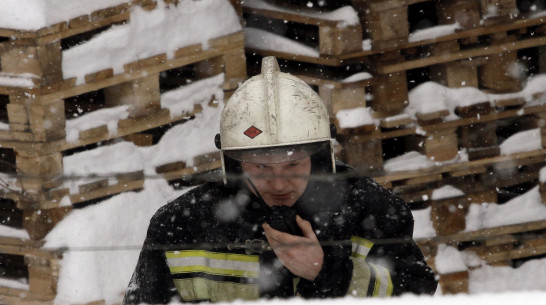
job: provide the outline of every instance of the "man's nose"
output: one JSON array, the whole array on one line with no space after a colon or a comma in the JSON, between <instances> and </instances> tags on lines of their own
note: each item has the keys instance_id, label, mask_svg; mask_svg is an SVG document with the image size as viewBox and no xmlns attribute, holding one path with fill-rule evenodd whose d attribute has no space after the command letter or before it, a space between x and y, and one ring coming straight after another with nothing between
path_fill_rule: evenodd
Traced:
<instances>
[{"instance_id":1,"label":"man's nose","mask_svg":"<svg viewBox=\"0 0 546 305\"><path fill-rule=\"evenodd\" d=\"M275 190L281 190L286 187L287 182L287 178L286 174L281 171L274 171L273 175L271 178L270 183L271 187Z\"/></svg>"}]
</instances>

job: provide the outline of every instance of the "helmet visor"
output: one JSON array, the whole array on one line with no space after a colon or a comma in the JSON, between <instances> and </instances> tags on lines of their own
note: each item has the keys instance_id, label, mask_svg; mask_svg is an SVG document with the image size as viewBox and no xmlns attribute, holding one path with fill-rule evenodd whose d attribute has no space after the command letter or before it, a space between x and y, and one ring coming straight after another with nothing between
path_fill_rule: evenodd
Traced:
<instances>
[{"instance_id":1,"label":"helmet visor","mask_svg":"<svg viewBox=\"0 0 546 305\"><path fill-rule=\"evenodd\" d=\"M328 145L328 142L320 142L316 143L294 145L262 148L238 150L225 150L224 153L229 157L242 162L262 164L290 162L308 157L314 154Z\"/></svg>"}]
</instances>

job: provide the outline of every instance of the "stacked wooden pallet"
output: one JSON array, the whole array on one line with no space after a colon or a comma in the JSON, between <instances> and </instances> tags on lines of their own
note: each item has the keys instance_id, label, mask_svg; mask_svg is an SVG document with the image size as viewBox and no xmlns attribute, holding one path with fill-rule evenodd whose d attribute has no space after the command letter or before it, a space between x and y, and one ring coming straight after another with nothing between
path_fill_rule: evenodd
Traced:
<instances>
[{"instance_id":1,"label":"stacked wooden pallet","mask_svg":"<svg viewBox=\"0 0 546 305\"><path fill-rule=\"evenodd\" d=\"M337 139L341 146L339 156L399 195L415 208L431 207L431 218L438 237L420 241L432 258L439 244L448 244L474 251L486 262L493 264L546 253L542 236L545 228L541 221L465 233L465 218L470 203L502 203L500 191L518 188L528 189L538 184L539 170L546 165L546 151L540 143L531 150L503 152L501 146L506 138L521 132L543 129L546 112L543 88L532 92L522 90L529 75L521 75L522 61L535 73L544 72L545 31L546 18L519 10L516 0L453 1L403 0L397 1L354 0L341 2L346 7L340 7L331 1L297 3L293 1L258 1L242 5L247 24L246 45L249 72L256 73L260 57L270 55L278 56L284 70L299 76L316 89L328 105L331 116L338 129ZM462 88L476 91L484 98L473 102L463 101L455 106L438 107L442 100L432 107L415 107L426 97L415 93L432 82L448 93ZM458 274L443 276L441 282L445 292L467 291L461 285L466 279ZM433 201L433 191L447 185L453 186L466 194L459 198ZM408 163L404 157L409 154L421 158L421 167L402 169L395 162ZM343 117L348 112L359 116L359 125L344 124ZM421 28L420 21L428 23L427 28ZM520 75L511 70L518 66ZM535 61L529 64L529 54ZM422 21L415 18L424 14Z\"/></svg>"},{"instance_id":2,"label":"stacked wooden pallet","mask_svg":"<svg viewBox=\"0 0 546 305\"><path fill-rule=\"evenodd\" d=\"M228 97L242 80L246 79L243 33L239 31L211 38L204 44L198 43L160 52L123 63L114 62L113 66L85 72L85 75L68 76L63 73L63 62L73 46L80 46L113 29L131 24L135 8L143 12L157 10L158 1L132 1L97 11L37 30L0 29L0 100L3 108L0 112L0 121L4 124L0 134L2 161L1 173L6 182L2 190L3 204L2 224L25 229L30 238L1 238L2 263L21 260L14 271L6 273L6 279L26 278L26 287L19 289L0 287L0 302L4 304L19 304L23 302L35 304L51 304L55 297L58 272L58 261L62 256L62 250L49 251L41 248L41 240L76 204L84 205L122 192L142 190L144 183L144 171L112 173L108 176L77 180L75 188L72 180L82 177L66 177L64 160L68 156L82 151L127 141L139 146L149 146L157 142L169 127L184 123L203 110L202 102L176 110L162 104L163 95L201 80L222 78L219 83L220 96L211 95L203 99L212 107L217 106L216 100ZM171 181L182 179L187 175L219 167L219 160L201 158L189 168L182 160L157 166L156 173ZM121 113L114 127L107 122L89 127L74 125L74 118L108 115L107 111ZM242 13L239 1L231 1L241 17ZM166 5L159 8L176 5L178 1L165 1Z\"/></svg>"}]
</instances>

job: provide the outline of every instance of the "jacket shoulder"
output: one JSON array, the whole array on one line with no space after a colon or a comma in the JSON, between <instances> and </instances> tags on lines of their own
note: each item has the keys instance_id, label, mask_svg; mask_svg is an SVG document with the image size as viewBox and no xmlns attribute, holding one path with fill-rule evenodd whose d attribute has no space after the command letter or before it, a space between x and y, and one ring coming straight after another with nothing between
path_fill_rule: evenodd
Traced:
<instances>
[{"instance_id":1,"label":"jacket shoulder","mask_svg":"<svg viewBox=\"0 0 546 305\"><path fill-rule=\"evenodd\" d=\"M211 182L206 183L192 188L185 193L158 209L152 218L152 223L164 223L165 220L173 217L173 215L177 215L194 214L198 212L200 214L210 209L211 203L217 199L223 187L222 183Z\"/></svg>"}]
</instances>

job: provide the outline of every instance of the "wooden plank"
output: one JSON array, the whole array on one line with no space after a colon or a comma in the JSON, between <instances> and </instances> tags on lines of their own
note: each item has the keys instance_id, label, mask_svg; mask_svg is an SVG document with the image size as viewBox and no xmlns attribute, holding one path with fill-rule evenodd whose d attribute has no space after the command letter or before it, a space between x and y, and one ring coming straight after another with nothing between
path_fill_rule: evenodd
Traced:
<instances>
[{"instance_id":1,"label":"wooden plank","mask_svg":"<svg viewBox=\"0 0 546 305\"><path fill-rule=\"evenodd\" d=\"M310 63L331 66L342 66L345 62L338 56L327 56L325 55L317 57L310 56L300 55L272 50L258 49L249 47L244 49L248 53L255 53L264 56L274 56L277 58Z\"/></svg>"},{"instance_id":2,"label":"wooden plank","mask_svg":"<svg viewBox=\"0 0 546 305\"><path fill-rule=\"evenodd\" d=\"M447 116L450 114L449 110L445 109L444 110L440 110L431 112L423 113L420 112L416 113L416 116L418 120L425 121L430 121L430 120L442 118Z\"/></svg>"},{"instance_id":3,"label":"wooden plank","mask_svg":"<svg viewBox=\"0 0 546 305\"><path fill-rule=\"evenodd\" d=\"M92 73L85 75L85 82L87 83L91 83L95 81L103 80L113 76L113 70L114 69L111 68L107 69Z\"/></svg>"},{"instance_id":4,"label":"wooden plank","mask_svg":"<svg viewBox=\"0 0 546 305\"><path fill-rule=\"evenodd\" d=\"M150 75L156 74L165 71L191 64L222 55L232 50L237 50L243 48L240 42L212 48L191 54L188 53L184 56L171 59L163 62L161 58L149 59L151 61L140 62L142 69L127 71L102 80L98 80L92 83L86 83L61 89L52 87L50 88L41 88L37 94L41 96L41 101L46 102L52 100L64 99L70 97L97 90L140 78L142 78L143 73ZM128 64L131 69L137 68L139 64ZM158 63L154 65L147 65L154 62Z\"/></svg>"},{"instance_id":5,"label":"wooden plank","mask_svg":"<svg viewBox=\"0 0 546 305\"><path fill-rule=\"evenodd\" d=\"M74 142L69 142L64 139L56 141L41 143L35 143L30 140L22 141L2 140L2 133L0 130L0 145L25 151L28 154L37 156L43 154L63 151L74 148L102 141L110 138L106 131L105 127L101 126L96 129L92 129L80 132L80 136L83 132L84 138L80 138ZM178 116L172 117L167 109L163 109L153 114L140 118L129 118L118 122L118 128L116 137L122 137L131 134L140 132L185 119L200 111L199 105L194 106L194 112L184 113Z\"/></svg>"},{"instance_id":6,"label":"wooden plank","mask_svg":"<svg viewBox=\"0 0 546 305\"><path fill-rule=\"evenodd\" d=\"M409 124L413 122L413 119L409 116L401 116L397 117L388 117L380 120L380 127L385 128L393 128Z\"/></svg>"},{"instance_id":7,"label":"wooden plank","mask_svg":"<svg viewBox=\"0 0 546 305\"><path fill-rule=\"evenodd\" d=\"M523 244L522 246L515 249L504 252L494 253L482 257L486 262L490 264L505 261L522 258L538 256L546 254L546 244L540 245L529 245ZM541 242L546 243L546 240L542 240Z\"/></svg>"},{"instance_id":8,"label":"wooden plank","mask_svg":"<svg viewBox=\"0 0 546 305\"><path fill-rule=\"evenodd\" d=\"M138 71L150 66L154 66L165 63L167 60L167 55L165 54L161 54L153 56L144 59L138 60L138 61L125 64L124 67L125 72L129 72Z\"/></svg>"},{"instance_id":9,"label":"wooden plank","mask_svg":"<svg viewBox=\"0 0 546 305\"><path fill-rule=\"evenodd\" d=\"M522 98L509 98L511 99L506 99L494 100L493 102L496 108L497 107L521 107L525 105L526 101Z\"/></svg>"},{"instance_id":10,"label":"wooden plank","mask_svg":"<svg viewBox=\"0 0 546 305\"><path fill-rule=\"evenodd\" d=\"M497 33L510 31L522 28L531 27L541 25L546 23L546 17L535 17L537 18L526 19L522 19L507 23L479 27L462 31L458 31L452 34L441 36L435 38L413 42L409 42L398 46L380 50L369 50L341 55L340 58L346 60L360 58L378 53L396 49L405 49L414 48L441 42L475 37Z\"/></svg>"},{"instance_id":11,"label":"wooden plank","mask_svg":"<svg viewBox=\"0 0 546 305\"><path fill-rule=\"evenodd\" d=\"M512 42L503 43L498 45L487 46L454 52L445 54L410 60L390 65L383 65L377 68L378 73L385 74L400 72L413 69L420 68L436 64L446 63L474 57L491 55L511 51L516 51L522 49L540 46L546 44L546 37L536 37L538 38L533 38Z\"/></svg>"},{"instance_id":12,"label":"wooden plank","mask_svg":"<svg viewBox=\"0 0 546 305\"><path fill-rule=\"evenodd\" d=\"M0 251L5 254L20 255L32 256L37 258L50 259L54 259L62 257L63 251L60 249L51 250L46 250L38 248L21 246L7 245L0 245Z\"/></svg>"},{"instance_id":13,"label":"wooden plank","mask_svg":"<svg viewBox=\"0 0 546 305\"><path fill-rule=\"evenodd\" d=\"M335 27L344 20L332 20L318 17L316 12L309 10L303 10L293 11L286 9L279 8L279 10L274 10L255 8L247 6L243 2L243 12L249 14L264 16L264 17L286 21L311 25L318 26L323 25L327 25Z\"/></svg>"},{"instance_id":14,"label":"wooden plank","mask_svg":"<svg viewBox=\"0 0 546 305\"><path fill-rule=\"evenodd\" d=\"M466 118L470 117L486 115L492 112L494 110L493 109L490 102L488 101L487 101L475 104L466 106L459 106L455 107L455 114L456 114L461 117Z\"/></svg>"},{"instance_id":15,"label":"wooden plank","mask_svg":"<svg viewBox=\"0 0 546 305\"><path fill-rule=\"evenodd\" d=\"M79 193L88 193L97 190L101 188L107 187L109 185L108 180L109 179L101 179L101 180L81 185L78 186Z\"/></svg>"},{"instance_id":16,"label":"wooden plank","mask_svg":"<svg viewBox=\"0 0 546 305\"><path fill-rule=\"evenodd\" d=\"M75 194L70 196L71 203L74 204L91 200L105 197L117 194L128 191L132 191L144 188L144 179L132 181L126 181L122 182L102 188L90 191L91 192Z\"/></svg>"},{"instance_id":17,"label":"wooden plank","mask_svg":"<svg viewBox=\"0 0 546 305\"><path fill-rule=\"evenodd\" d=\"M475 241L486 240L491 237L519 233L541 230L546 229L546 222L542 220L538 221L524 223L477 230L475 231L458 233L446 236L438 236L428 239L418 239L419 243L425 242L429 243L440 244L444 243L446 244L450 244L467 241Z\"/></svg>"},{"instance_id":18,"label":"wooden plank","mask_svg":"<svg viewBox=\"0 0 546 305\"><path fill-rule=\"evenodd\" d=\"M169 181L183 179L188 176L199 173L201 173L215 169L220 168L221 166L221 160L217 160L212 162L199 165L194 167L190 167L182 169L169 172L163 173L164 178Z\"/></svg>"},{"instance_id":19,"label":"wooden plank","mask_svg":"<svg viewBox=\"0 0 546 305\"><path fill-rule=\"evenodd\" d=\"M326 79L318 75L317 76L313 75L307 75L294 73L293 75L301 79L305 82L310 85L326 86L335 88L336 89L354 88L363 87L370 87L373 83L373 78L366 79L353 82L345 82L341 80Z\"/></svg>"},{"instance_id":20,"label":"wooden plank","mask_svg":"<svg viewBox=\"0 0 546 305\"><path fill-rule=\"evenodd\" d=\"M8 295L0 294L0 303L8 305L52 305L56 303L53 301L48 301L36 300L25 296L29 293L27 292L28 293L24 293L16 295Z\"/></svg>"},{"instance_id":21,"label":"wooden plank","mask_svg":"<svg viewBox=\"0 0 546 305\"><path fill-rule=\"evenodd\" d=\"M387 175L372 177L380 183L391 181L405 180L411 178L440 173L446 173L463 170L470 170L473 168L480 168L483 166L490 166L498 163L515 161L523 162L523 160L536 157L546 157L546 149L535 151L525 152L509 155L503 155L485 159L482 159L461 163L438 165L432 167L415 170L403 171L391 173Z\"/></svg>"}]
</instances>

